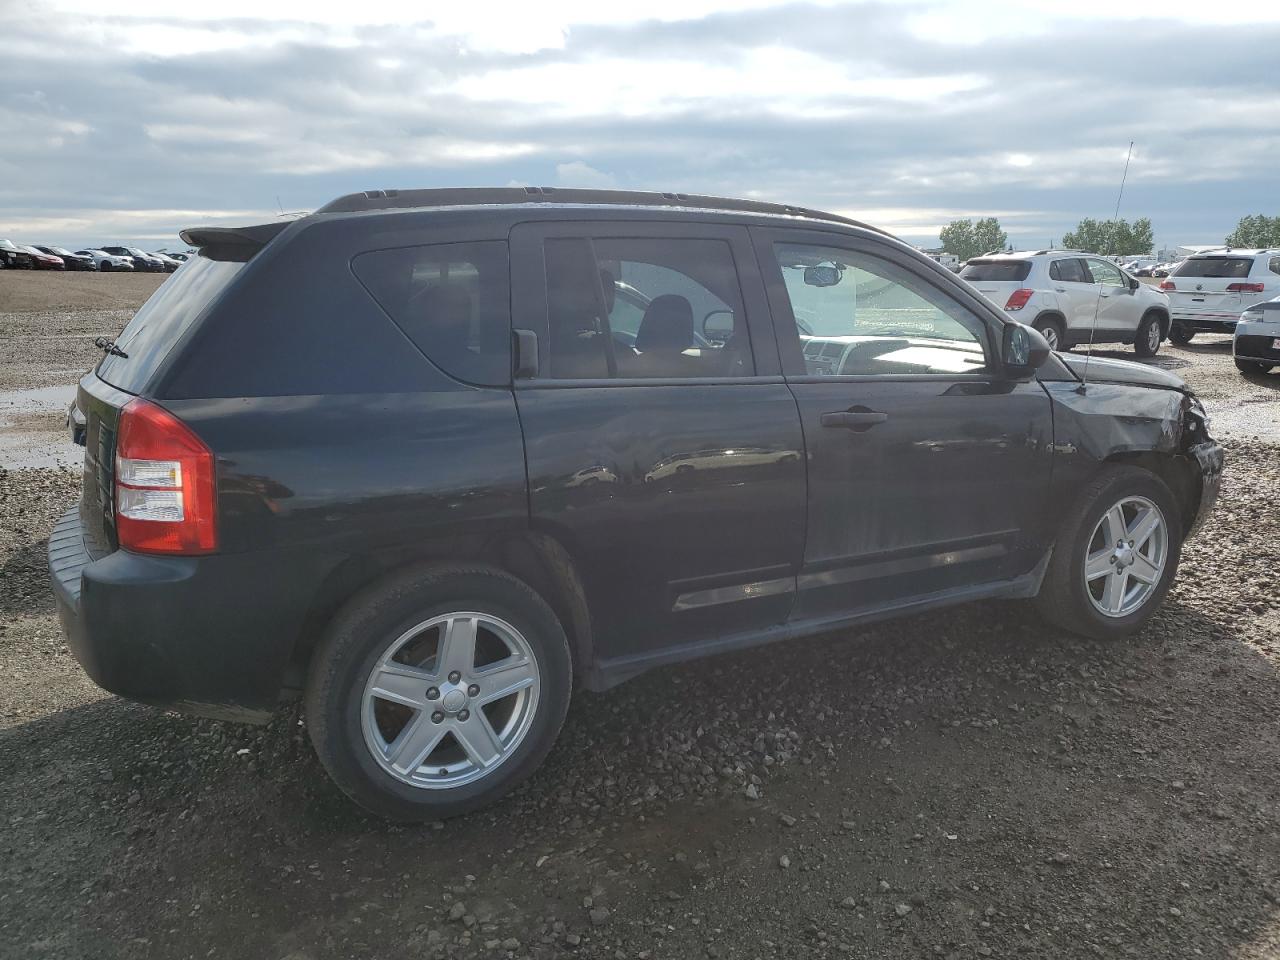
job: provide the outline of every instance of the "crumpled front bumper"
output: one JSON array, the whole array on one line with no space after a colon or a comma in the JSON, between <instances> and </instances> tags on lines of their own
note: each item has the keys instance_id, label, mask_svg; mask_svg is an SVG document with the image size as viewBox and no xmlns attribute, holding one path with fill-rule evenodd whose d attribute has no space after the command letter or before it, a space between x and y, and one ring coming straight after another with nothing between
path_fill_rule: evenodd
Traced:
<instances>
[{"instance_id":1,"label":"crumpled front bumper","mask_svg":"<svg viewBox=\"0 0 1280 960\"><path fill-rule=\"evenodd\" d=\"M1207 440L1189 448L1187 452L1199 467L1201 479L1201 493L1195 515L1184 537L1189 538L1197 534L1215 506L1220 493L1225 457L1223 449L1215 440Z\"/></svg>"}]
</instances>

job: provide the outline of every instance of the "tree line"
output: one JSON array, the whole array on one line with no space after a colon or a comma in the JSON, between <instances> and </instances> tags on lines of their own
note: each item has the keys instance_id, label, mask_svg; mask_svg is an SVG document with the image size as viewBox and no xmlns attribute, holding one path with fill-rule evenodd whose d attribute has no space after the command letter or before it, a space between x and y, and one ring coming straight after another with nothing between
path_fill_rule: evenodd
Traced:
<instances>
[{"instance_id":1,"label":"tree line","mask_svg":"<svg viewBox=\"0 0 1280 960\"><path fill-rule=\"evenodd\" d=\"M1130 222L1124 219L1101 221L1090 218L1083 218L1073 230L1063 234L1061 248L1110 256L1138 256L1152 253L1154 245L1152 224L1149 218L1143 217ZM1009 238L994 216L977 220L961 219L952 221L939 232L942 249L964 261L980 255L1006 250ZM1235 230L1225 238L1224 244L1233 247L1280 247L1280 216L1250 215L1240 219Z\"/></svg>"}]
</instances>

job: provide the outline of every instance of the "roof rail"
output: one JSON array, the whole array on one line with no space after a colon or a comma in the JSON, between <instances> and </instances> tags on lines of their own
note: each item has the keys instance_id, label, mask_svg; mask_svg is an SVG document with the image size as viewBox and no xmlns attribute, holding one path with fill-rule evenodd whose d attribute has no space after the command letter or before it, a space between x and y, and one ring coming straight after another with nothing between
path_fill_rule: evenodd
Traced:
<instances>
[{"instance_id":1,"label":"roof rail","mask_svg":"<svg viewBox=\"0 0 1280 960\"><path fill-rule=\"evenodd\" d=\"M398 190L374 190L344 195L317 209L316 214L357 212L408 208L470 205L543 203L629 205L695 208L722 211L792 216L851 225L889 236L888 232L852 218L792 205L682 193L548 187L513 187L481 188L445 188Z\"/></svg>"}]
</instances>

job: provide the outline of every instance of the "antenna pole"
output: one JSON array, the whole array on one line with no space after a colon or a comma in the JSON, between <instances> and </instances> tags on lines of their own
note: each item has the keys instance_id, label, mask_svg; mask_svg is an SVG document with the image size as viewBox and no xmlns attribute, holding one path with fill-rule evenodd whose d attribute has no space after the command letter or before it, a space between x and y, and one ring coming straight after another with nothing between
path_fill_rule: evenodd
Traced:
<instances>
[{"instance_id":1,"label":"antenna pole","mask_svg":"<svg viewBox=\"0 0 1280 960\"><path fill-rule=\"evenodd\" d=\"M1114 252L1115 234L1115 225L1119 218L1120 207L1132 153L1134 141L1130 141L1126 157L1124 168L1111 224L1112 229L1108 231L1107 250L1107 256L1112 256ZM1082 381L1078 391L1082 394L1087 393L1087 381L1089 364L1091 360L1095 340L1098 315L1100 308L1101 290L1099 290L1095 303L1095 313L1091 327L1085 366L1082 375Z\"/></svg>"}]
</instances>

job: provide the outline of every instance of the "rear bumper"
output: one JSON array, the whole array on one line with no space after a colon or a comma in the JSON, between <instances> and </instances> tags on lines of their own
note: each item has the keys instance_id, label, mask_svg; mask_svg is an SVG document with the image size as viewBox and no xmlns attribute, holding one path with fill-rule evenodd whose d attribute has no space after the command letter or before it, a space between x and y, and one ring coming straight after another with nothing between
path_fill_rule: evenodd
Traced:
<instances>
[{"instance_id":1,"label":"rear bumper","mask_svg":"<svg viewBox=\"0 0 1280 960\"><path fill-rule=\"evenodd\" d=\"M1175 310L1171 311L1171 324L1178 325L1196 331L1223 333L1230 333L1234 331L1239 319L1239 313L1213 313L1207 312L1201 313Z\"/></svg>"},{"instance_id":2,"label":"rear bumper","mask_svg":"<svg viewBox=\"0 0 1280 960\"><path fill-rule=\"evenodd\" d=\"M48 559L59 618L73 655L96 684L123 697L185 712L245 722L266 722L280 697L283 675L324 572L316 561L296 563L275 553L196 557L152 557L119 550L94 560L85 548L78 508L72 508L60 519L49 539Z\"/></svg>"}]
</instances>

